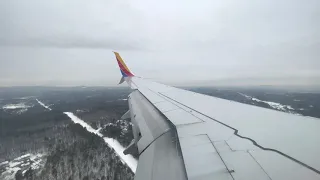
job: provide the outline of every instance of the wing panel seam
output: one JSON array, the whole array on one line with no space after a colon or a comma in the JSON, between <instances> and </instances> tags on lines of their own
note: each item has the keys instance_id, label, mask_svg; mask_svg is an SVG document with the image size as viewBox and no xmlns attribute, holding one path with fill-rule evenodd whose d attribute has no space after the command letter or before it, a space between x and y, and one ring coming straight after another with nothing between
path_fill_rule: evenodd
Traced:
<instances>
[{"instance_id":1,"label":"wing panel seam","mask_svg":"<svg viewBox=\"0 0 320 180\"><path fill-rule=\"evenodd\" d=\"M207 134L206 135L214 148L219 156L221 160L225 166L228 172L232 178L234 180L235 180L235 179L232 174L232 172L227 166L225 162L220 154L220 153L216 147L215 146L213 142Z\"/></svg>"},{"instance_id":2,"label":"wing panel seam","mask_svg":"<svg viewBox=\"0 0 320 180\"><path fill-rule=\"evenodd\" d=\"M223 125L233 130L234 130L234 135L235 135L243 139L246 139L250 141L256 146L263 150L267 151L271 151L283 156L299 164L308 169L313 171L314 172L318 174L320 174L320 171L298 160L278 150L270 148L266 148L260 145L254 140L248 137L242 136L238 134L238 129L232 127L226 124L211 117L192 108L171 98L159 92L162 96L164 96L173 101L177 102L177 103L182 105L206 117Z\"/></svg>"},{"instance_id":3,"label":"wing panel seam","mask_svg":"<svg viewBox=\"0 0 320 180\"><path fill-rule=\"evenodd\" d=\"M265 170L262 166L254 157L250 152L251 151L247 151L247 152L254 160L264 172L266 174L270 180L272 180L272 178L270 176Z\"/></svg>"}]
</instances>

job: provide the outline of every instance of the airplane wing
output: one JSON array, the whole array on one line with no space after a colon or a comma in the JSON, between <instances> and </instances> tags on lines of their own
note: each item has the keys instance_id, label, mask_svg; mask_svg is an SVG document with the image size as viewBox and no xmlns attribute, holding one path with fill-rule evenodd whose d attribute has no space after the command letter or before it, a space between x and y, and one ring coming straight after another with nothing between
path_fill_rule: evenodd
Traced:
<instances>
[{"instance_id":1,"label":"airplane wing","mask_svg":"<svg viewBox=\"0 0 320 180\"><path fill-rule=\"evenodd\" d=\"M203 180L209 179L230 180L235 179L251 180L264 179L281 180L285 179L296 180L306 179L311 180L320 178L320 120L316 118L300 116L236 102L196 93L150 81L134 75L125 64L119 54L115 53L123 78L134 91L128 96L129 110L122 118L131 118L133 125L134 140L124 152L139 155L139 161L134 180L178 179Z\"/></svg>"}]
</instances>

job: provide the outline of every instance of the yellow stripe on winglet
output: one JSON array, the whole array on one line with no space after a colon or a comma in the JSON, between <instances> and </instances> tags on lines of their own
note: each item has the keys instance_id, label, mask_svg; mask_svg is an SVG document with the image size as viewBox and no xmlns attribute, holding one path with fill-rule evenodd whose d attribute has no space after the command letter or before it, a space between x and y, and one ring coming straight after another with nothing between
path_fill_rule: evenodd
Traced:
<instances>
[{"instance_id":1,"label":"yellow stripe on winglet","mask_svg":"<svg viewBox=\"0 0 320 180\"><path fill-rule=\"evenodd\" d=\"M118 52L114 52L114 53L116 57L127 71L131 73L131 72L128 67L127 67L125 63L122 59L119 53Z\"/></svg>"}]
</instances>

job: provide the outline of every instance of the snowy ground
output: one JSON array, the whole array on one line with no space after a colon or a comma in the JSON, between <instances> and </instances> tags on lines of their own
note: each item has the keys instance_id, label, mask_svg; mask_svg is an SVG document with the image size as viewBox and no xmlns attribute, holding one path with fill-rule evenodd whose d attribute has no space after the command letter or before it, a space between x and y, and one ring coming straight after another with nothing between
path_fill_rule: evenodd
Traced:
<instances>
[{"instance_id":1,"label":"snowy ground","mask_svg":"<svg viewBox=\"0 0 320 180\"><path fill-rule=\"evenodd\" d=\"M16 114L21 114L27 111L29 107L30 108L34 106L32 105L27 105L26 103L20 102L22 103L11 104L7 104L3 106L2 107L2 108L4 111Z\"/></svg>"},{"instance_id":2,"label":"snowy ground","mask_svg":"<svg viewBox=\"0 0 320 180\"><path fill-rule=\"evenodd\" d=\"M38 153L39 154L26 154L16 158L11 161L7 161L3 162L0 163L0 179L3 180L11 180L15 178L15 175L17 171L21 170L23 174L30 168L34 170L38 169L44 165L43 158L43 156L46 154L42 154Z\"/></svg>"},{"instance_id":3,"label":"snowy ground","mask_svg":"<svg viewBox=\"0 0 320 180\"><path fill-rule=\"evenodd\" d=\"M48 106L44 104L44 103L37 99L36 100L40 105L46 109L48 109L49 111L53 110Z\"/></svg>"},{"instance_id":4,"label":"snowy ground","mask_svg":"<svg viewBox=\"0 0 320 180\"><path fill-rule=\"evenodd\" d=\"M99 132L99 128L97 131L88 124L70 112L63 112L67 115L68 115L71 120L75 123L79 124L85 128L87 129L87 131L95 134L98 136L103 138L104 140L108 145L110 147L115 150L115 151L117 154L125 164L127 164L130 169L135 173L136 172L137 164L137 160L131 155L125 155L123 154L124 148L117 140L111 138L103 137L103 135Z\"/></svg>"},{"instance_id":5,"label":"snowy ground","mask_svg":"<svg viewBox=\"0 0 320 180\"><path fill-rule=\"evenodd\" d=\"M109 138L107 137L103 137L103 135L98 131L101 129L96 130L93 128L88 124L87 123L76 116L71 112L64 112L73 122L79 124L85 128L90 132L95 134L98 136L103 138L104 140L108 145L110 147L115 150L115 151L117 154L125 164L127 164L130 169L134 172L136 171L137 164L137 160L131 155L125 155L123 154L124 148L116 139ZM37 99L35 100L42 106L47 109L51 111L52 109L48 106L44 104L44 103ZM124 100L128 100L126 99L121 99Z\"/></svg>"},{"instance_id":6,"label":"snowy ground","mask_svg":"<svg viewBox=\"0 0 320 180\"><path fill-rule=\"evenodd\" d=\"M23 103L20 103L16 104L8 104L3 106L3 107L1 108L10 110L17 109L25 109L30 107L32 106L29 106Z\"/></svg>"},{"instance_id":7,"label":"snowy ground","mask_svg":"<svg viewBox=\"0 0 320 180\"><path fill-rule=\"evenodd\" d=\"M271 107L278 110L291 113L296 114L298 114L292 110L296 110L289 105L284 105L279 103L268 101L264 101L250 96L242 93L238 93L241 95L253 101L265 103L269 105Z\"/></svg>"},{"instance_id":8,"label":"snowy ground","mask_svg":"<svg viewBox=\"0 0 320 180\"><path fill-rule=\"evenodd\" d=\"M33 107L35 105L23 101L18 103L12 104L6 104L2 106L2 109L7 112L10 112L16 114L21 114L27 111L28 111L28 109ZM39 105L40 105L46 109L50 111L53 110L48 106L46 105L41 101L37 99L35 99ZM14 99L22 100L26 100L31 98L32 96L28 97L16 98Z\"/></svg>"}]
</instances>

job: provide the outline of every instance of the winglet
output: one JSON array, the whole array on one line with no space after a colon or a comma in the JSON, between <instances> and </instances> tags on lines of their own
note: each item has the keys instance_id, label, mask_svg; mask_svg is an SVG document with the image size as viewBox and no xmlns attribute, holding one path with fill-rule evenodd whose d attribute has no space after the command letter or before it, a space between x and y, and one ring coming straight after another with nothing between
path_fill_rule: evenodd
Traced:
<instances>
[{"instance_id":1,"label":"winglet","mask_svg":"<svg viewBox=\"0 0 320 180\"><path fill-rule=\"evenodd\" d=\"M133 77L134 75L126 65L122 59L119 53L118 52L114 52L117 61L120 69L121 75L122 73L123 78L126 77ZM119 84L120 84L124 81L123 80L122 78Z\"/></svg>"}]
</instances>

